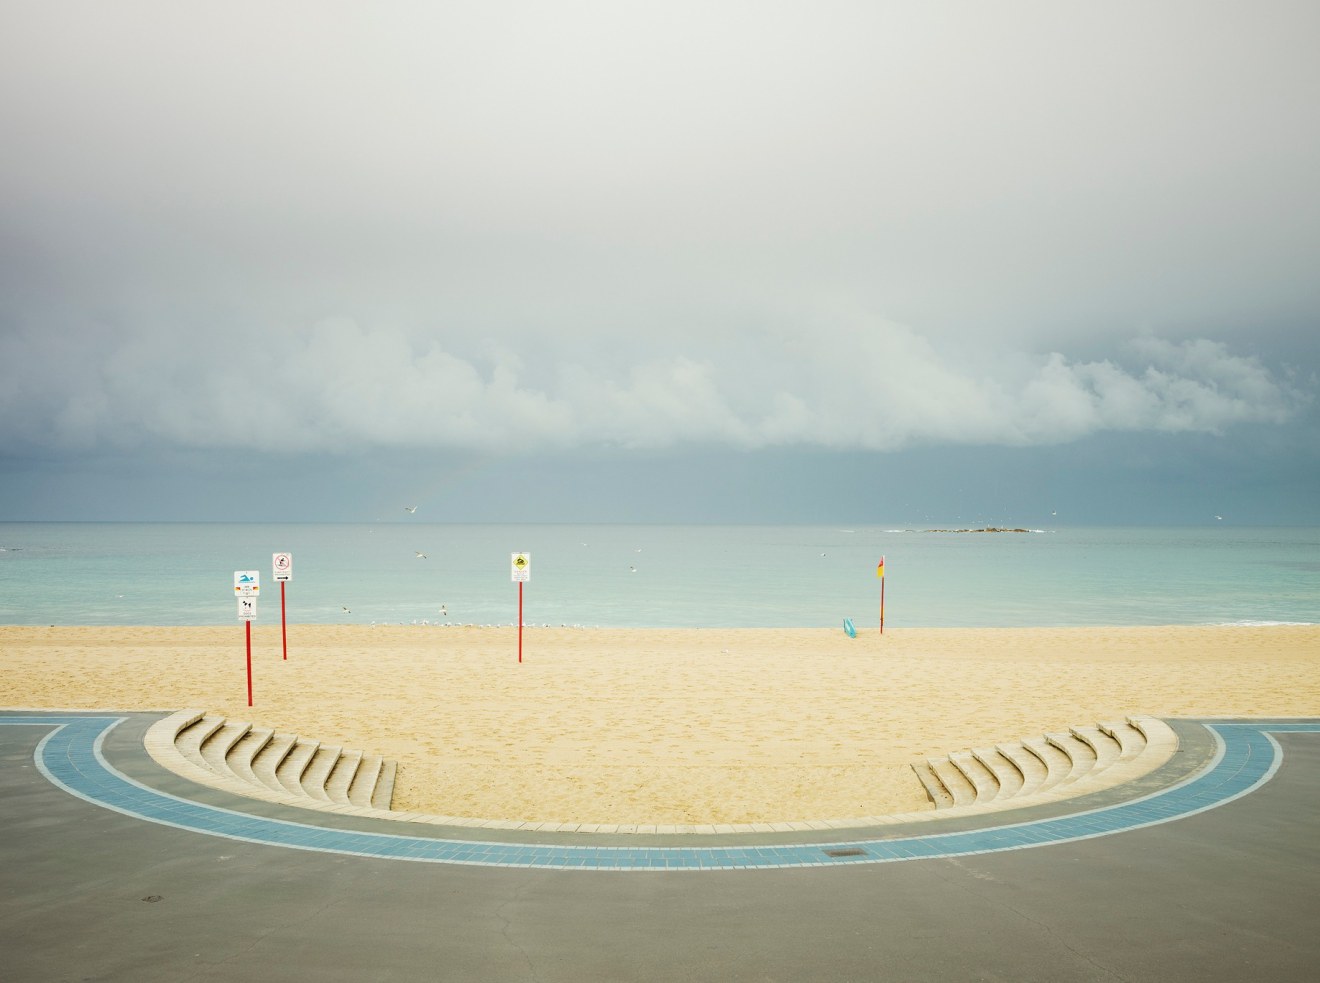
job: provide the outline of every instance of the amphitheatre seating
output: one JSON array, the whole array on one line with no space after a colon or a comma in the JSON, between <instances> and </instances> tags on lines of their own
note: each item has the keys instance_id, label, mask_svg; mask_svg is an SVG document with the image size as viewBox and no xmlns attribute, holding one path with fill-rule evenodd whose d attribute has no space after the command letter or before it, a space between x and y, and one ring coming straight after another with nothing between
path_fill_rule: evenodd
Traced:
<instances>
[{"instance_id":1,"label":"amphitheatre seating","mask_svg":"<svg viewBox=\"0 0 1320 983\"><path fill-rule=\"evenodd\" d=\"M199 710L184 710L156 722L147 734L146 745L152 756L170 769L201 782L265 800L339 811L386 811L390 810L397 764L372 755L258 727Z\"/></svg>"},{"instance_id":2,"label":"amphitheatre seating","mask_svg":"<svg viewBox=\"0 0 1320 983\"><path fill-rule=\"evenodd\" d=\"M1169 758L1177 747L1177 738L1167 724L1153 717L1135 716L1122 721L1070 728L1067 733L1051 733L973 750L960 751L912 765L936 810L983 811L1022 807L1082 795L1109 788L1149 772Z\"/></svg>"},{"instance_id":3,"label":"amphitheatre seating","mask_svg":"<svg viewBox=\"0 0 1320 983\"><path fill-rule=\"evenodd\" d=\"M433 824L591 832L739 832L744 825L628 826L435 816L391 809L397 764L380 757L256 726L200 710L184 710L157 721L147 732L146 749L163 766L200 783L269 801L343 813ZM911 766L940 817L1026 807L1089 794L1145 776L1169 760L1179 745L1173 730L1157 717L1137 716L956 752ZM745 826L752 831L841 828L935 818L929 812Z\"/></svg>"}]
</instances>

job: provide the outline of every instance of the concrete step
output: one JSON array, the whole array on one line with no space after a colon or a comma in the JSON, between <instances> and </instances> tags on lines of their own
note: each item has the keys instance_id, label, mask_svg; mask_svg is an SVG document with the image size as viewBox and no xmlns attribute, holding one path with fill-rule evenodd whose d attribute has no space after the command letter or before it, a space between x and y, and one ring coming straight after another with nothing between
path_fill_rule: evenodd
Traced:
<instances>
[{"instance_id":1,"label":"concrete step","mask_svg":"<svg viewBox=\"0 0 1320 983\"><path fill-rule=\"evenodd\" d=\"M321 745L316 750L303 773L300 784L307 795L316 800L324 802L331 801L326 790L326 784L333 769L339 760L342 747Z\"/></svg>"},{"instance_id":2,"label":"concrete step","mask_svg":"<svg viewBox=\"0 0 1320 983\"><path fill-rule=\"evenodd\" d=\"M1008 798L1020 793L1024 783L1024 778L1016 763L1002 754L998 748L981 748L972 750L972 754L994 777L998 787L996 799Z\"/></svg>"},{"instance_id":3,"label":"concrete step","mask_svg":"<svg viewBox=\"0 0 1320 983\"><path fill-rule=\"evenodd\" d=\"M270 801L319 808L390 810L397 768L395 762L311 740L199 710L183 710L158 720L149 730L143 743L153 759L166 767L197 782Z\"/></svg>"},{"instance_id":4,"label":"concrete step","mask_svg":"<svg viewBox=\"0 0 1320 983\"><path fill-rule=\"evenodd\" d=\"M1057 783L1056 788L1073 784L1086 775L1095 767L1096 756L1087 744L1070 733L1051 733L1045 735L1050 744L1062 751L1069 759L1068 773Z\"/></svg>"},{"instance_id":5,"label":"concrete step","mask_svg":"<svg viewBox=\"0 0 1320 983\"><path fill-rule=\"evenodd\" d=\"M1097 770L1106 769L1118 761L1121 753L1121 748L1117 741L1105 733L1097 726L1083 726L1070 728L1070 734L1087 744L1096 758L1093 768Z\"/></svg>"},{"instance_id":6,"label":"concrete step","mask_svg":"<svg viewBox=\"0 0 1320 983\"><path fill-rule=\"evenodd\" d=\"M979 803L986 803L994 800L999 791L999 784L992 772L969 751L950 753L949 760L973 788L974 800Z\"/></svg>"},{"instance_id":7,"label":"concrete step","mask_svg":"<svg viewBox=\"0 0 1320 983\"><path fill-rule=\"evenodd\" d=\"M209 766L203 757L200 748L224 723L224 717L199 716L197 720L187 725L175 739L175 745L184 758L200 768L209 770Z\"/></svg>"},{"instance_id":8,"label":"concrete step","mask_svg":"<svg viewBox=\"0 0 1320 983\"><path fill-rule=\"evenodd\" d=\"M945 789L952 801L954 807L974 804L976 791L975 787L957 767L947 758L929 758L926 763Z\"/></svg>"},{"instance_id":9,"label":"concrete step","mask_svg":"<svg viewBox=\"0 0 1320 983\"><path fill-rule=\"evenodd\" d=\"M1036 791L1041 793L1053 790L1071 770L1072 762L1064 752L1050 743L1045 736L1024 738L1021 742L1022 746L1039 760L1047 772Z\"/></svg>"},{"instance_id":10,"label":"concrete step","mask_svg":"<svg viewBox=\"0 0 1320 983\"><path fill-rule=\"evenodd\" d=\"M381 773L383 761L378 755L363 755L347 793L349 803L356 806L370 807L377 782Z\"/></svg>"},{"instance_id":11,"label":"concrete step","mask_svg":"<svg viewBox=\"0 0 1320 983\"><path fill-rule=\"evenodd\" d=\"M285 790L277 776L278 768L297 742L297 735L275 733L252 762L252 772L255 778L262 786L278 792Z\"/></svg>"},{"instance_id":12,"label":"concrete step","mask_svg":"<svg viewBox=\"0 0 1320 983\"><path fill-rule=\"evenodd\" d=\"M330 801L345 805L351 804L348 793L362 759L362 751L345 751L341 752L325 783L325 792Z\"/></svg>"},{"instance_id":13,"label":"concrete step","mask_svg":"<svg viewBox=\"0 0 1320 983\"><path fill-rule=\"evenodd\" d=\"M302 784L302 777L309 763L319 747L319 742L298 739L276 771L277 778L284 790L296 796L306 796Z\"/></svg>"},{"instance_id":14,"label":"concrete step","mask_svg":"<svg viewBox=\"0 0 1320 983\"><path fill-rule=\"evenodd\" d=\"M387 810L392 809L392 799L397 771L397 763L392 760L385 760L383 764L371 800L371 806L376 809Z\"/></svg>"},{"instance_id":15,"label":"concrete step","mask_svg":"<svg viewBox=\"0 0 1320 983\"><path fill-rule=\"evenodd\" d=\"M233 774L227 763L227 759L232 747L251 730L251 723L225 721L199 748L205 765L217 775L232 776Z\"/></svg>"},{"instance_id":16,"label":"concrete step","mask_svg":"<svg viewBox=\"0 0 1320 983\"><path fill-rule=\"evenodd\" d=\"M1022 778L1022 785L1016 794L1024 796L1032 794L1039 790L1047 776L1047 770L1043 762L1020 743L1005 743L996 746L1001 755L1015 765Z\"/></svg>"},{"instance_id":17,"label":"concrete step","mask_svg":"<svg viewBox=\"0 0 1320 983\"><path fill-rule=\"evenodd\" d=\"M272 738L274 732L270 729L253 727L238 741L234 744L226 758L226 763L233 774L241 780L251 784L260 784L253 771L253 759L262 751Z\"/></svg>"},{"instance_id":18,"label":"concrete step","mask_svg":"<svg viewBox=\"0 0 1320 983\"><path fill-rule=\"evenodd\" d=\"M949 754L946 758L930 758L911 766L936 810L1016 808L1065 796L1078 796L1126 782L1163 764L1177 748L1177 737L1169 726L1156 718L1135 716L1122 721L1072 727L1066 732L1057 732Z\"/></svg>"},{"instance_id":19,"label":"concrete step","mask_svg":"<svg viewBox=\"0 0 1320 983\"><path fill-rule=\"evenodd\" d=\"M1125 720L1102 722L1098 725L1102 731L1111 737L1120 747L1119 762L1126 762L1140 755L1146 746L1146 739L1140 730Z\"/></svg>"}]
</instances>

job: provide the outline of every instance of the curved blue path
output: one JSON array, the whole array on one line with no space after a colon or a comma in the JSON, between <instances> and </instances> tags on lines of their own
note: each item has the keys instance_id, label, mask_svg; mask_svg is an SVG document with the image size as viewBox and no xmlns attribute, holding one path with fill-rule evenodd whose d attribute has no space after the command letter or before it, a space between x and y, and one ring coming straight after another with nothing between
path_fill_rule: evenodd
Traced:
<instances>
[{"instance_id":1,"label":"curved blue path","mask_svg":"<svg viewBox=\"0 0 1320 983\"><path fill-rule=\"evenodd\" d=\"M1274 721L1201 721L1216 741L1216 754L1202 770L1173 786L1131 801L1069 815L965 831L822 843L690 846L633 846L471 841L335 829L256 816L186 800L143 785L110 766L101 752L105 737L123 717L28 714L0 717L0 726L38 726L52 729L37 746L35 764L52 783L81 799L141 820L257 844L395 860L487 866L624 871L655 870L714 870L824 866L954 857L1022 849L1087 839L1168 822L1220 806L1255 790L1271 778L1282 761L1282 749L1271 734L1285 732L1320 733L1320 720Z\"/></svg>"}]
</instances>

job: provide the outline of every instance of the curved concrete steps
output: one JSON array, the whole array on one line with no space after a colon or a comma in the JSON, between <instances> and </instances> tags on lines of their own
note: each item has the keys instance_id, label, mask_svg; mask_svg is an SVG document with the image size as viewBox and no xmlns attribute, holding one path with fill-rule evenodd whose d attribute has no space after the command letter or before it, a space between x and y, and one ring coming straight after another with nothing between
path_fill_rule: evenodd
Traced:
<instances>
[{"instance_id":1,"label":"curved concrete steps","mask_svg":"<svg viewBox=\"0 0 1320 983\"><path fill-rule=\"evenodd\" d=\"M211 786L270 801L349 813L389 812L398 765L376 756L287 734L199 710L183 710L162 719L151 727L146 737L146 748L153 758L172 771Z\"/></svg>"},{"instance_id":2,"label":"curved concrete steps","mask_svg":"<svg viewBox=\"0 0 1320 983\"><path fill-rule=\"evenodd\" d=\"M1177 747L1177 737L1168 725L1154 717L1134 716L1124 720L1070 728L1067 733L1052 733L978 749L954 752L943 758L932 758L912 766L935 808L945 813L1015 808L1084 795L1112 787L1154 770L1169 759Z\"/></svg>"}]
</instances>

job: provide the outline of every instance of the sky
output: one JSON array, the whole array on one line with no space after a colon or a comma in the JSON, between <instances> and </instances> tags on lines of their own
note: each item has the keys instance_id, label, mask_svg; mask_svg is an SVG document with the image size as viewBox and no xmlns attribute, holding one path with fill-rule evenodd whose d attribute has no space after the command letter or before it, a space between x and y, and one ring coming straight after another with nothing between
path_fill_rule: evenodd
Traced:
<instances>
[{"instance_id":1,"label":"sky","mask_svg":"<svg viewBox=\"0 0 1320 983\"><path fill-rule=\"evenodd\" d=\"M0 521L395 521L476 522L766 522L910 524L1320 524L1320 68L1320 7L1312 2L883 2L768 0L190 3L0 2Z\"/></svg>"}]
</instances>

